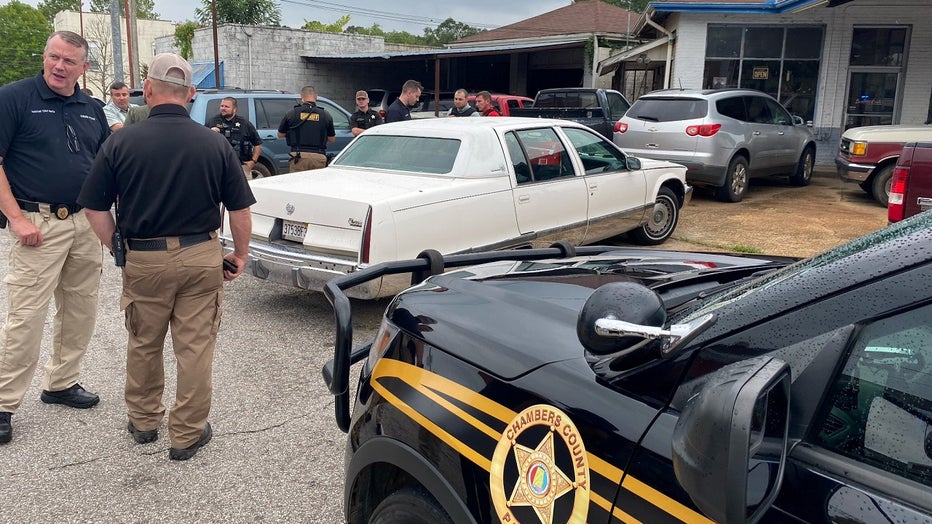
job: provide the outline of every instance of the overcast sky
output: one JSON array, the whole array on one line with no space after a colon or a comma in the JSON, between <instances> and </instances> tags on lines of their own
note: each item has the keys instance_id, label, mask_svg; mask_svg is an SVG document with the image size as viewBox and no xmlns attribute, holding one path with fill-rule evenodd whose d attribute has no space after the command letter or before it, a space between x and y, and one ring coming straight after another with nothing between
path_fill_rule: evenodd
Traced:
<instances>
[{"instance_id":1,"label":"overcast sky","mask_svg":"<svg viewBox=\"0 0 932 524\"><path fill-rule=\"evenodd\" d=\"M291 27L301 27L305 20L315 20L325 23L332 23L345 14L351 15L350 25L368 27L377 22L386 31L398 30L421 35L425 27L435 27L444 20L450 17L478 28L489 29L509 24L569 5L571 0L410 0L403 2L387 2L383 0L338 0L331 2L308 0L279 0L283 25ZM194 8L201 5L200 0L155 0L155 9L161 19L179 22L194 19ZM35 6L39 0L25 0L25 3ZM84 4L86 10L91 1L85 0ZM5 4L8 0L0 0L0 4Z\"/></svg>"}]
</instances>

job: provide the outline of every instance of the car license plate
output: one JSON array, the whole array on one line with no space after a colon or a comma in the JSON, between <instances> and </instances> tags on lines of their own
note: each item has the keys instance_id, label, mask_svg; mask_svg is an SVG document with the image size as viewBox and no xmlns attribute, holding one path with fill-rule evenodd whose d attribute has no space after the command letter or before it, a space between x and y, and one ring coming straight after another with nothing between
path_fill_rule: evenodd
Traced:
<instances>
[{"instance_id":1,"label":"car license plate","mask_svg":"<svg viewBox=\"0 0 932 524\"><path fill-rule=\"evenodd\" d=\"M303 242L307 231L307 224L284 220L283 219L282 232L282 238L298 242Z\"/></svg>"}]
</instances>

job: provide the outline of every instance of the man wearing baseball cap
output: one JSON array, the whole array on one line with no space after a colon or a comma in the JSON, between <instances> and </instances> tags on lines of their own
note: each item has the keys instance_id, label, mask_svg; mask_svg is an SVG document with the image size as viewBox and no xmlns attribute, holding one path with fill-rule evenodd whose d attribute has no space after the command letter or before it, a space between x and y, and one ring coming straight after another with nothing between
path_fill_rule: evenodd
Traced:
<instances>
[{"instance_id":1,"label":"man wearing baseball cap","mask_svg":"<svg viewBox=\"0 0 932 524\"><path fill-rule=\"evenodd\" d=\"M256 202L241 169L240 160L223 136L191 120L185 106L194 93L191 65L177 54L161 53L152 60L143 90L151 110L147 119L124 129L102 145L77 201L87 208L88 219L100 240L116 255L125 254L121 306L125 313L128 336L125 394L128 413L127 431L138 445L156 441L165 410L162 397L164 387L163 348L165 335L170 328L177 365L176 398L169 415L170 460L187 460L211 440L212 430L207 420L211 405L213 353L221 315L224 281L239 277L246 263L251 226L249 206ZM226 269L217 232L221 224L221 203L227 211L235 250L225 257L233 269ZM115 225L110 208L117 201Z\"/></svg>"},{"instance_id":2,"label":"man wearing baseball cap","mask_svg":"<svg viewBox=\"0 0 932 524\"><path fill-rule=\"evenodd\" d=\"M351 132L357 136L367 129L385 123L379 112L369 108L369 98L366 91L358 90L355 96L357 111L352 114L350 120L352 124Z\"/></svg>"}]
</instances>

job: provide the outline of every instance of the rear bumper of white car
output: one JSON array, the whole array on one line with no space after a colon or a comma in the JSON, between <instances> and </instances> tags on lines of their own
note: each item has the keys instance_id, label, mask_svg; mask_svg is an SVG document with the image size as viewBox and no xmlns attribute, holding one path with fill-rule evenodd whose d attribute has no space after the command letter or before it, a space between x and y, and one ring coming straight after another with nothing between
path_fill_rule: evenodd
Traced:
<instances>
[{"instance_id":1,"label":"rear bumper of white car","mask_svg":"<svg viewBox=\"0 0 932 524\"><path fill-rule=\"evenodd\" d=\"M291 250L272 244L253 240L250 244L249 258L244 272L254 277L292 287L321 292L325 283L333 278L354 272L367 266L342 259L304 253ZM350 289L347 294L353 298L368 299L378 298L382 280L377 280ZM225 253L231 252L233 248L232 237L220 236Z\"/></svg>"}]
</instances>

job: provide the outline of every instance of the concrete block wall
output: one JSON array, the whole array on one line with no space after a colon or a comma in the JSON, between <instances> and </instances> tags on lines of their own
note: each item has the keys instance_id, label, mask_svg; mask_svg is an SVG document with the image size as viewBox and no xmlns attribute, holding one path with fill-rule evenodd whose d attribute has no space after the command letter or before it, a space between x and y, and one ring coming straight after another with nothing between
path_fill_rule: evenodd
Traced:
<instances>
[{"instance_id":1,"label":"concrete block wall","mask_svg":"<svg viewBox=\"0 0 932 524\"><path fill-rule=\"evenodd\" d=\"M274 89L298 92L303 85L314 85L320 95L333 99L348 109L353 107L353 93L365 84L365 72L358 66L307 63L301 56L316 56L384 52L384 38L368 36L312 32L299 29L228 24L218 27L218 57L224 64L224 82L226 86L248 89ZM192 44L193 62L212 62L214 58L212 30L207 28L196 31Z\"/></svg>"}]
</instances>

